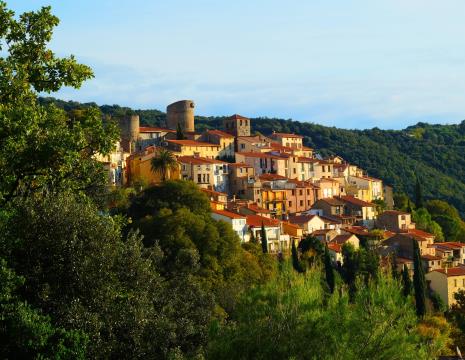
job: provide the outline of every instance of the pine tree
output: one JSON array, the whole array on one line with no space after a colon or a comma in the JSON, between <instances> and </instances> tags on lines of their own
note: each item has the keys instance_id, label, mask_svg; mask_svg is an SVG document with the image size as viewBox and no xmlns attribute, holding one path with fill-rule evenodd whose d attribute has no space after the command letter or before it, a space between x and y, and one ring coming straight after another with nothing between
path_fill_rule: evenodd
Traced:
<instances>
[{"instance_id":1,"label":"pine tree","mask_svg":"<svg viewBox=\"0 0 465 360\"><path fill-rule=\"evenodd\" d=\"M325 271L325 275L327 284L331 294L334 292L335 284L334 270L332 264L327 245L325 247L324 261Z\"/></svg>"},{"instance_id":2,"label":"pine tree","mask_svg":"<svg viewBox=\"0 0 465 360\"><path fill-rule=\"evenodd\" d=\"M263 253L268 253L268 248L267 237L265 227L263 222L262 221L261 234L261 241L262 249Z\"/></svg>"},{"instance_id":3,"label":"pine tree","mask_svg":"<svg viewBox=\"0 0 465 360\"><path fill-rule=\"evenodd\" d=\"M414 270L413 281L417 314L420 318L424 316L426 312L426 283L424 271L423 266L421 262L421 257L418 242L415 240L413 240L413 250Z\"/></svg>"},{"instance_id":4,"label":"pine tree","mask_svg":"<svg viewBox=\"0 0 465 360\"><path fill-rule=\"evenodd\" d=\"M177 123L176 134L176 139L179 140L185 140L185 137L182 129L180 123Z\"/></svg>"},{"instance_id":5,"label":"pine tree","mask_svg":"<svg viewBox=\"0 0 465 360\"><path fill-rule=\"evenodd\" d=\"M297 272L301 273L305 272L304 271L298 257L297 249L295 245L295 243L292 239L292 246L291 250L292 258L292 263L293 267Z\"/></svg>"},{"instance_id":6,"label":"pine tree","mask_svg":"<svg viewBox=\"0 0 465 360\"><path fill-rule=\"evenodd\" d=\"M411 294L412 288L412 284L407 266L405 264L402 270L402 277L403 293L406 297Z\"/></svg>"},{"instance_id":7,"label":"pine tree","mask_svg":"<svg viewBox=\"0 0 465 360\"><path fill-rule=\"evenodd\" d=\"M416 178L415 195L415 204L417 209L424 207L424 202L422 192L422 188L418 177Z\"/></svg>"}]
</instances>

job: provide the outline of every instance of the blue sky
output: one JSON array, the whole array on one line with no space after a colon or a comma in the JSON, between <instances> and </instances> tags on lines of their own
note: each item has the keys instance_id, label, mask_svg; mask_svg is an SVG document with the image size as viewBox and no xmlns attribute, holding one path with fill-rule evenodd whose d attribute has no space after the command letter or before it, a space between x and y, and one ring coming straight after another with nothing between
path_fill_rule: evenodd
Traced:
<instances>
[{"instance_id":1,"label":"blue sky","mask_svg":"<svg viewBox=\"0 0 465 360\"><path fill-rule=\"evenodd\" d=\"M289 118L345 128L368 128L399 129L420 121L439 123L459 123L465 116L465 0L239 0L231 1L209 0L134 0L130 1L88 0L70 1L14 0L7 5L18 13L49 5L61 20L51 44L52 50L61 55L72 54L95 70L95 78L78 90L64 89L53 95L59 98L164 110L169 103L181 99L193 99L196 103L196 115L226 115L237 113L250 117L261 116Z\"/></svg>"}]
</instances>

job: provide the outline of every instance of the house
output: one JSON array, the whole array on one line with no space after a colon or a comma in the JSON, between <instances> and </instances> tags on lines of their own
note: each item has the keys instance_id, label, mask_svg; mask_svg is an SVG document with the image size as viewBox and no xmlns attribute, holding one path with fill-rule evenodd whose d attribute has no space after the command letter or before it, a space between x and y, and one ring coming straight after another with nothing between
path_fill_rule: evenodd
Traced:
<instances>
[{"instance_id":1,"label":"house","mask_svg":"<svg viewBox=\"0 0 465 360\"><path fill-rule=\"evenodd\" d=\"M255 172L253 167L244 163L229 163L229 194L238 196L243 198L246 197L247 190L255 181ZM253 196L250 200L254 201ZM258 198L258 192L257 195Z\"/></svg>"},{"instance_id":2,"label":"house","mask_svg":"<svg viewBox=\"0 0 465 360\"><path fill-rule=\"evenodd\" d=\"M337 236L339 235L339 231L332 229L323 229L319 230L316 230L310 235L318 239L323 242L329 242Z\"/></svg>"},{"instance_id":3,"label":"house","mask_svg":"<svg viewBox=\"0 0 465 360\"><path fill-rule=\"evenodd\" d=\"M259 215L263 217L271 218L271 211L267 209L259 207L256 203L248 203L243 206L238 207L238 211L240 214L247 215Z\"/></svg>"},{"instance_id":4,"label":"house","mask_svg":"<svg viewBox=\"0 0 465 360\"><path fill-rule=\"evenodd\" d=\"M438 294L444 302L447 307L449 308L457 302L454 298L454 294L460 290L465 290L465 266L452 267L454 268L437 269L430 272L425 275L428 284L431 290L432 290Z\"/></svg>"},{"instance_id":5,"label":"house","mask_svg":"<svg viewBox=\"0 0 465 360\"><path fill-rule=\"evenodd\" d=\"M383 192L383 185L382 180L367 176L362 176L350 175L348 178L348 183L354 185L358 188L367 190L365 194L367 195L361 199L368 202L372 202L373 200L384 199Z\"/></svg>"},{"instance_id":6,"label":"house","mask_svg":"<svg viewBox=\"0 0 465 360\"><path fill-rule=\"evenodd\" d=\"M327 246L329 255L332 262L334 264L339 267L343 265L342 245L335 243L328 243Z\"/></svg>"},{"instance_id":7,"label":"house","mask_svg":"<svg viewBox=\"0 0 465 360\"><path fill-rule=\"evenodd\" d=\"M299 241L303 236L303 229L300 227L296 225L289 222L282 222L282 225L283 233L289 235L291 238Z\"/></svg>"},{"instance_id":8,"label":"house","mask_svg":"<svg viewBox=\"0 0 465 360\"><path fill-rule=\"evenodd\" d=\"M209 198L210 201L215 201L221 203L225 205L227 204L227 194L222 192L215 191L210 189L201 189L202 192L206 194Z\"/></svg>"},{"instance_id":9,"label":"house","mask_svg":"<svg viewBox=\"0 0 465 360\"><path fill-rule=\"evenodd\" d=\"M345 203L339 199L333 198L323 198L318 200L313 204L312 209L317 211L318 215L322 215L331 217L336 216L343 215L345 212Z\"/></svg>"},{"instance_id":10,"label":"house","mask_svg":"<svg viewBox=\"0 0 465 360\"><path fill-rule=\"evenodd\" d=\"M376 206L373 204L356 198L352 196L341 196L337 199L345 203L345 214L348 215L354 216L365 226L372 228L374 227L374 222L376 218Z\"/></svg>"},{"instance_id":11,"label":"house","mask_svg":"<svg viewBox=\"0 0 465 360\"><path fill-rule=\"evenodd\" d=\"M203 133L200 139L205 142L219 145L220 149L218 155L219 159L234 159L234 155L235 151L234 146L235 146L234 141L234 136L230 134L220 130L208 130Z\"/></svg>"},{"instance_id":12,"label":"house","mask_svg":"<svg viewBox=\"0 0 465 360\"><path fill-rule=\"evenodd\" d=\"M176 131L170 129L155 127L139 127L139 131L138 138L136 144L136 150L141 151L149 146L160 146L165 139L168 134L176 134Z\"/></svg>"},{"instance_id":13,"label":"house","mask_svg":"<svg viewBox=\"0 0 465 360\"><path fill-rule=\"evenodd\" d=\"M338 244L342 246L345 244L351 244L357 250L360 246L360 241L358 237L353 234L341 234L332 238L329 242Z\"/></svg>"},{"instance_id":14,"label":"house","mask_svg":"<svg viewBox=\"0 0 465 360\"><path fill-rule=\"evenodd\" d=\"M167 148L174 153L175 156L193 156L205 158L214 159L218 158L221 149L220 145L192 140L166 140Z\"/></svg>"},{"instance_id":15,"label":"house","mask_svg":"<svg viewBox=\"0 0 465 360\"><path fill-rule=\"evenodd\" d=\"M378 228L389 230L394 232L398 232L416 228L415 225L411 220L411 214L405 212L394 210L386 210L378 216L376 223Z\"/></svg>"},{"instance_id":16,"label":"house","mask_svg":"<svg viewBox=\"0 0 465 360\"><path fill-rule=\"evenodd\" d=\"M438 243L434 243L429 246L434 248L436 255L442 258L443 263L447 264L450 268L451 267L462 265L465 265L465 243L453 242L440 242Z\"/></svg>"},{"instance_id":17,"label":"house","mask_svg":"<svg viewBox=\"0 0 465 360\"><path fill-rule=\"evenodd\" d=\"M149 146L143 150L132 154L126 158L127 174L128 181L130 184L134 184L140 181L147 184L155 184L161 182L161 177L160 173L152 171L152 166L151 164L152 160L157 154L160 148ZM168 171L168 178L173 179L180 179L180 168L179 167Z\"/></svg>"},{"instance_id":18,"label":"house","mask_svg":"<svg viewBox=\"0 0 465 360\"><path fill-rule=\"evenodd\" d=\"M286 196L287 206L286 208L288 213L301 213L311 208L315 201L317 197L317 189L312 183L304 181L292 180L288 180L286 188Z\"/></svg>"},{"instance_id":19,"label":"house","mask_svg":"<svg viewBox=\"0 0 465 360\"><path fill-rule=\"evenodd\" d=\"M336 197L341 195L341 185L337 180L330 178L322 178L315 182L315 184L319 187L318 194L318 198L329 198Z\"/></svg>"},{"instance_id":20,"label":"house","mask_svg":"<svg viewBox=\"0 0 465 360\"><path fill-rule=\"evenodd\" d=\"M208 158L189 156L179 156L177 160L181 168L181 178L184 180L190 180L194 182L202 188L212 188L217 191L222 192L228 191L229 183L229 164L225 162Z\"/></svg>"},{"instance_id":21,"label":"house","mask_svg":"<svg viewBox=\"0 0 465 360\"><path fill-rule=\"evenodd\" d=\"M387 247L386 251L395 253L397 257L400 257L409 259L413 259L413 242L415 239L418 243L421 257L425 269L433 269L441 266L442 262L442 258L436 255L435 248L431 246L433 243L433 239L429 237L423 237L409 233L399 233L383 241L383 245Z\"/></svg>"},{"instance_id":22,"label":"house","mask_svg":"<svg viewBox=\"0 0 465 360\"><path fill-rule=\"evenodd\" d=\"M282 234L281 230L281 226L279 220L273 219L268 218L257 215L246 215L246 222L250 230L254 235L255 239L261 239L261 230L263 225L267 236L268 247L268 251L271 253L284 252L289 250L290 242L290 235Z\"/></svg>"},{"instance_id":23,"label":"house","mask_svg":"<svg viewBox=\"0 0 465 360\"><path fill-rule=\"evenodd\" d=\"M280 143L280 144L289 148L292 148L301 149L303 145L302 140L303 140L303 136L294 134L284 133L279 133L273 132L272 136L271 134L271 139L272 139Z\"/></svg>"},{"instance_id":24,"label":"house","mask_svg":"<svg viewBox=\"0 0 465 360\"><path fill-rule=\"evenodd\" d=\"M229 223L238 236L241 242L248 242L249 238L248 229L245 216L225 210L212 210L211 215L213 219L223 221Z\"/></svg>"},{"instance_id":25,"label":"house","mask_svg":"<svg viewBox=\"0 0 465 360\"><path fill-rule=\"evenodd\" d=\"M266 153L254 152L237 152L235 155L236 162L245 163L253 167L256 175L259 175L268 173L277 174L285 177L287 176L288 160L286 156L282 155Z\"/></svg>"},{"instance_id":26,"label":"house","mask_svg":"<svg viewBox=\"0 0 465 360\"><path fill-rule=\"evenodd\" d=\"M317 215L311 215L297 215L289 216L289 222L298 226L303 229L304 234L310 234L317 230L322 230L326 228L325 222L322 218Z\"/></svg>"}]
</instances>

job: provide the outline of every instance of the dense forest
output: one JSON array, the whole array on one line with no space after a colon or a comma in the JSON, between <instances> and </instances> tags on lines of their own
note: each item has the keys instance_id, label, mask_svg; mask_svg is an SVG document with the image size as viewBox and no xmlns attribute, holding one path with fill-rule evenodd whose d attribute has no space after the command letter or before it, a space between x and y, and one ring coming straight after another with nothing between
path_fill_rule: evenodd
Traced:
<instances>
[{"instance_id":1,"label":"dense forest","mask_svg":"<svg viewBox=\"0 0 465 360\"><path fill-rule=\"evenodd\" d=\"M426 199L439 199L449 202L459 210L463 218L465 210L465 120L456 125L433 125L421 123L399 131L374 129L366 130L348 130L324 126L312 123L272 118L252 118L252 130L265 134L275 132L291 132L303 135L305 144L314 148L322 155L338 154L348 161L366 169L370 175L381 178L398 192L404 192L413 197L416 178L421 180ZM104 105L99 107L103 113L112 116L119 116L129 113L139 114L142 124L153 126L164 126L166 114L157 110L133 110L115 105ZM196 129L200 131L210 128L221 128L223 118L196 116ZM41 98L42 103L53 103L68 111L77 108L84 108L97 105L92 103L82 104L75 102L69 102L48 98Z\"/></svg>"}]
</instances>

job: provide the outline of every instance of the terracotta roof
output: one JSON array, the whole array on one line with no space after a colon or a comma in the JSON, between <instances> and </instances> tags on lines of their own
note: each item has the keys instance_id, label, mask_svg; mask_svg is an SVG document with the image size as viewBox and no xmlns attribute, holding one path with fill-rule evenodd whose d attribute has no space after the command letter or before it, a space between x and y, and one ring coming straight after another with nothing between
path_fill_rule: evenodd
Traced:
<instances>
[{"instance_id":1,"label":"terracotta roof","mask_svg":"<svg viewBox=\"0 0 465 360\"><path fill-rule=\"evenodd\" d=\"M338 235L331 240L332 243L343 244L348 241L351 237L356 236L351 234L352 235Z\"/></svg>"},{"instance_id":2,"label":"terracotta roof","mask_svg":"<svg viewBox=\"0 0 465 360\"><path fill-rule=\"evenodd\" d=\"M173 130L164 128L154 127L139 127L139 132L142 133L160 132L167 132L174 133L177 131Z\"/></svg>"},{"instance_id":3,"label":"terracotta roof","mask_svg":"<svg viewBox=\"0 0 465 360\"><path fill-rule=\"evenodd\" d=\"M364 207L375 207L375 205L371 203L358 199L353 196L340 196L339 198L343 201L359 206Z\"/></svg>"},{"instance_id":4,"label":"terracotta roof","mask_svg":"<svg viewBox=\"0 0 465 360\"><path fill-rule=\"evenodd\" d=\"M209 146L220 147L220 145L216 144L209 143L205 142L201 142L193 140L167 140L167 142L187 146L198 146L205 147Z\"/></svg>"},{"instance_id":5,"label":"terracotta roof","mask_svg":"<svg viewBox=\"0 0 465 360\"><path fill-rule=\"evenodd\" d=\"M326 223L337 224L341 224L341 221L339 220L334 219L323 215L321 215L320 218Z\"/></svg>"},{"instance_id":6,"label":"terracotta roof","mask_svg":"<svg viewBox=\"0 0 465 360\"><path fill-rule=\"evenodd\" d=\"M200 157L188 156L179 156L176 160L180 163L199 164L197 165L206 164L226 164L228 163L219 160L213 159L209 159Z\"/></svg>"},{"instance_id":7,"label":"terracotta roof","mask_svg":"<svg viewBox=\"0 0 465 360\"><path fill-rule=\"evenodd\" d=\"M324 198L320 199L316 202L321 201L325 202L332 206L340 206L344 205L344 203L338 199L334 198Z\"/></svg>"},{"instance_id":8,"label":"terracotta roof","mask_svg":"<svg viewBox=\"0 0 465 360\"><path fill-rule=\"evenodd\" d=\"M339 253L342 252L342 246L340 244L334 243L329 243L327 244L328 248L329 249Z\"/></svg>"},{"instance_id":9,"label":"terracotta roof","mask_svg":"<svg viewBox=\"0 0 465 360\"><path fill-rule=\"evenodd\" d=\"M257 204L253 203L247 205L247 208L254 212L259 213L267 213L265 214L271 213L271 211L267 209L260 207Z\"/></svg>"},{"instance_id":10,"label":"terracotta roof","mask_svg":"<svg viewBox=\"0 0 465 360\"><path fill-rule=\"evenodd\" d=\"M203 192L214 195L221 196L227 196L227 194L225 193L220 192L209 189L199 189Z\"/></svg>"},{"instance_id":11,"label":"terracotta roof","mask_svg":"<svg viewBox=\"0 0 465 360\"><path fill-rule=\"evenodd\" d=\"M284 225L289 226L295 229L301 229L300 227L290 222L283 222L283 224L286 224Z\"/></svg>"},{"instance_id":12,"label":"terracotta roof","mask_svg":"<svg viewBox=\"0 0 465 360\"><path fill-rule=\"evenodd\" d=\"M286 151L290 151L297 150L291 147L284 146L278 143L273 142L271 143L270 144L271 148L273 149Z\"/></svg>"},{"instance_id":13,"label":"terracotta roof","mask_svg":"<svg viewBox=\"0 0 465 360\"><path fill-rule=\"evenodd\" d=\"M219 137L234 138L234 136L230 134L220 130L207 130L207 133L213 134L219 136Z\"/></svg>"},{"instance_id":14,"label":"terracotta roof","mask_svg":"<svg viewBox=\"0 0 465 360\"><path fill-rule=\"evenodd\" d=\"M230 211L224 210L211 210L212 212L213 213L226 217L233 219L242 219L246 218L246 217L236 213Z\"/></svg>"},{"instance_id":15,"label":"terracotta roof","mask_svg":"<svg viewBox=\"0 0 465 360\"><path fill-rule=\"evenodd\" d=\"M336 231L332 229L319 229L321 230L316 230L311 234L314 235L325 235L329 232L332 231Z\"/></svg>"},{"instance_id":16,"label":"terracotta roof","mask_svg":"<svg viewBox=\"0 0 465 360\"><path fill-rule=\"evenodd\" d=\"M281 133L275 132L271 135L273 136L289 138L303 138L303 136L289 133Z\"/></svg>"},{"instance_id":17,"label":"terracotta roof","mask_svg":"<svg viewBox=\"0 0 465 360\"><path fill-rule=\"evenodd\" d=\"M298 162L311 163L316 163L320 161L318 160L313 158L305 157L299 157L298 160Z\"/></svg>"},{"instance_id":18,"label":"terracotta roof","mask_svg":"<svg viewBox=\"0 0 465 360\"><path fill-rule=\"evenodd\" d=\"M247 118L238 114L233 114L235 115L230 116L230 119L237 119L235 120L240 119L245 119L249 120L249 118Z\"/></svg>"},{"instance_id":19,"label":"terracotta roof","mask_svg":"<svg viewBox=\"0 0 465 360\"><path fill-rule=\"evenodd\" d=\"M301 150L307 151L312 150L314 149L309 147L303 146L302 146Z\"/></svg>"},{"instance_id":20,"label":"terracotta roof","mask_svg":"<svg viewBox=\"0 0 465 360\"><path fill-rule=\"evenodd\" d=\"M299 215L297 216L290 216L289 219L290 222L296 224L304 224L308 222L314 218L319 216L317 215Z\"/></svg>"},{"instance_id":21,"label":"terracotta roof","mask_svg":"<svg viewBox=\"0 0 465 360\"><path fill-rule=\"evenodd\" d=\"M432 272L435 271L440 272L447 275L447 277L460 276L464 276L465 274L465 266L457 266L459 267L448 268L447 271L444 269L437 269L432 271Z\"/></svg>"},{"instance_id":22,"label":"terracotta roof","mask_svg":"<svg viewBox=\"0 0 465 360\"><path fill-rule=\"evenodd\" d=\"M418 229L409 229L405 231L401 231L401 233L407 233L422 237L427 238L433 238L436 236L432 234Z\"/></svg>"},{"instance_id":23,"label":"terracotta roof","mask_svg":"<svg viewBox=\"0 0 465 360\"><path fill-rule=\"evenodd\" d=\"M370 233L367 228L356 226L351 226L353 227L348 227L343 229L343 230L352 234L354 234L362 236L369 236L370 234Z\"/></svg>"},{"instance_id":24,"label":"terracotta roof","mask_svg":"<svg viewBox=\"0 0 465 360\"><path fill-rule=\"evenodd\" d=\"M278 227L279 225L279 220L266 218L259 215L247 215L246 218L247 225L250 227L261 227L263 222L264 227Z\"/></svg>"},{"instance_id":25,"label":"terracotta roof","mask_svg":"<svg viewBox=\"0 0 465 360\"><path fill-rule=\"evenodd\" d=\"M407 212L406 212L395 210L387 210L385 211L380 215L384 214L391 215L411 215Z\"/></svg>"},{"instance_id":26,"label":"terracotta roof","mask_svg":"<svg viewBox=\"0 0 465 360\"><path fill-rule=\"evenodd\" d=\"M260 175L259 178L261 180L269 181L278 180L287 180L287 178L283 176L276 174L267 173Z\"/></svg>"},{"instance_id":27,"label":"terracotta roof","mask_svg":"<svg viewBox=\"0 0 465 360\"><path fill-rule=\"evenodd\" d=\"M448 250L457 250L462 248L465 247L465 243L453 242L441 242L437 243L431 244L431 247L440 248L440 249L442 248Z\"/></svg>"},{"instance_id":28,"label":"terracotta roof","mask_svg":"<svg viewBox=\"0 0 465 360\"><path fill-rule=\"evenodd\" d=\"M429 260L441 260L442 258L438 256L428 255L430 254L425 254L421 256L422 259Z\"/></svg>"}]
</instances>

